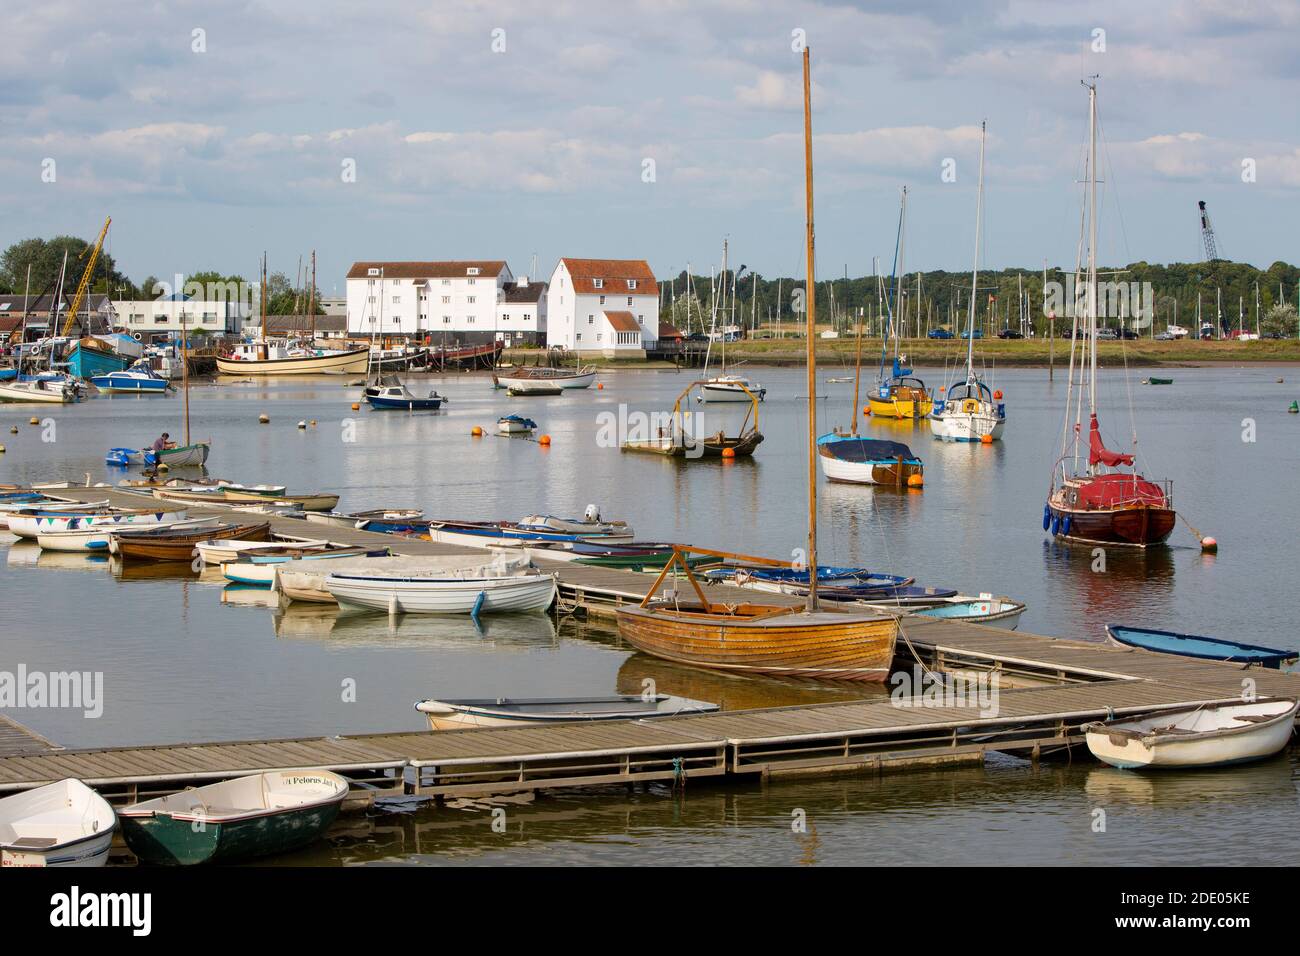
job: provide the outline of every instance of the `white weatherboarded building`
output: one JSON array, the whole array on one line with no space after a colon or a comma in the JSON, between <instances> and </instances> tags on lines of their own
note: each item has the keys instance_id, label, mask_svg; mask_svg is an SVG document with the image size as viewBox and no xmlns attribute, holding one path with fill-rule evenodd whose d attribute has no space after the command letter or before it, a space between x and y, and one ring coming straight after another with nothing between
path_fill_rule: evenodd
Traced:
<instances>
[{"instance_id":1,"label":"white weatherboarded building","mask_svg":"<svg viewBox=\"0 0 1300 956\"><path fill-rule=\"evenodd\" d=\"M475 260L469 261L411 262L355 262L347 274L347 330L350 337L402 337L427 338L437 343L482 344L498 338L507 285L513 286L513 274L503 260Z\"/></svg>"},{"instance_id":2,"label":"white weatherboarded building","mask_svg":"<svg viewBox=\"0 0 1300 956\"><path fill-rule=\"evenodd\" d=\"M593 352L614 358L644 358L646 350L655 347L659 325L659 293L657 281L647 262L643 260L578 259L565 257L558 262L547 289L546 344L580 352Z\"/></svg>"}]
</instances>

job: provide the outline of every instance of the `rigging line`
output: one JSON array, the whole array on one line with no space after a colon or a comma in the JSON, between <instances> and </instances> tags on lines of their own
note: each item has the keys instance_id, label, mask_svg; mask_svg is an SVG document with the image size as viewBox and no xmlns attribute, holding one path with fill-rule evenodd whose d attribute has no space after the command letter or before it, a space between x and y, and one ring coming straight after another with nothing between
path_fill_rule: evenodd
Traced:
<instances>
[{"instance_id":1,"label":"rigging line","mask_svg":"<svg viewBox=\"0 0 1300 956\"><path fill-rule=\"evenodd\" d=\"M1108 191L1113 198L1113 204L1119 223L1124 252L1127 261L1133 261L1129 245L1113 167L1109 153L1109 145L1104 133L1100 117L1098 114L1097 124L1098 130L1098 137L1101 141L1107 172L1106 184L1109 188Z\"/></svg>"}]
</instances>

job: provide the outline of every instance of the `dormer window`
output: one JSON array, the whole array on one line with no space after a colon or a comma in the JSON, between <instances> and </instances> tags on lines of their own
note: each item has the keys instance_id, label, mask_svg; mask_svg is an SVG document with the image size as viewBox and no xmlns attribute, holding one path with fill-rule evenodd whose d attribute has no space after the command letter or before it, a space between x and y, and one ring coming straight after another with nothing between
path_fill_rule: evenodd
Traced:
<instances>
[{"instance_id":1,"label":"dormer window","mask_svg":"<svg viewBox=\"0 0 1300 956\"><path fill-rule=\"evenodd\" d=\"M593 286L596 288L603 288L603 278L597 278L593 280Z\"/></svg>"},{"instance_id":2,"label":"dormer window","mask_svg":"<svg viewBox=\"0 0 1300 956\"><path fill-rule=\"evenodd\" d=\"M476 276L480 274L480 269L477 267L467 267L467 275L472 276Z\"/></svg>"},{"instance_id":3,"label":"dormer window","mask_svg":"<svg viewBox=\"0 0 1300 956\"><path fill-rule=\"evenodd\" d=\"M637 279L627 279L627 285L629 289L637 289Z\"/></svg>"}]
</instances>

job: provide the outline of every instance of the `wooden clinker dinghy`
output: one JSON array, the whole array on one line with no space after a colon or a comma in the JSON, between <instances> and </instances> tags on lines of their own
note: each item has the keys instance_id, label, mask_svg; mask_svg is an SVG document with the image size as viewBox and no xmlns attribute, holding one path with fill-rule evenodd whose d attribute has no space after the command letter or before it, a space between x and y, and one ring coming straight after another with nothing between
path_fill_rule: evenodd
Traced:
<instances>
[{"instance_id":1,"label":"wooden clinker dinghy","mask_svg":"<svg viewBox=\"0 0 1300 956\"><path fill-rule=\"evenodd\" d=\"M219 539L250 540L264 541L268 539L270 531L269 521L256 524L210 524L197 528L166 529L146 531L115 532L109 549L124 559L166 561L191 561L195 556L196 545L200 542Z\"/></svg>"},{"instance_id":2,"label":"wooden clinker dinghy","mask_svg":"<svg viewBox=\"0 0 1300 956\"><path fill-rule=\"evenodd\" d=\"M648 699L637 695L618 695L601 697L575 698L421 700L415 704L416 710L426 715L431 730L452 730L476 727L496 727L555 723L569 721L594 721L644 719L719 711L718 705L681 697L656 695Z\"/></svg>"},{"instance_id":3,"label":"wooden clinker dinghy","mask_svg":"<svg viewBox=\"0 0 1300 956\"><path fill-rule=\"evenodd\" d=\"M291 851L316 841L335 819L350 787L346 779L328 770L305 769L258 773L127 806L120 813L125 842L142 862L165 865L189 865L213 862L233 862Z\"/></svg>"},{"instance_id":4,"label":"wooden clinker dinghy","mask_svg":"<svg viewBox=\"0 0 1300 956\"><path fill-rule=\"evenodd\" d=\"M115 810L98 794L74 778L61 781L0 800L0 867L42 867L46 866L89 867L103 866L107 859L116 823Z\"/></svg>"},{"instance_id":5,"label":"wooden clinker dinghy","mask_svg":"<svg viewBox=\"0 0 1300 956\"><path fill-rule=\"evenodd\" d=\"M1292 736L1299 700L1291 698L1273 698L1247 703L1211 704L1142 717L1090 723L1082 726L1090 752L1100 760L1123 769L1183 769L1221 767L1270 757L1284 748Z\"/></svg>"}]
</instances>

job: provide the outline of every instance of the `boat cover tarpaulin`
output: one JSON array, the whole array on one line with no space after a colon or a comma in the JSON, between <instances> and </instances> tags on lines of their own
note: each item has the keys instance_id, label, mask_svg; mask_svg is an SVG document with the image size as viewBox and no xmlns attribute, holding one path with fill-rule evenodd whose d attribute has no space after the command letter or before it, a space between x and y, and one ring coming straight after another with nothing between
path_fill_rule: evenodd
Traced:
<instances>
[{"instance_id":1,"label":"boat cover tarpaulin","mask_svg":"<svg viewBox=\"0 0 1300 956\"><path fill-rule=\"evenodd\" d=\"M1108 466L1127 465L1132 466L1135 460L1131 454L1115 452L1105 448L1100 434L1097 416L1093 414L1090 421L1090 434L1089 438L1090 450L1090 464L1095 465L1100 463Z\"/></svg>"},{"instance_id":2,"label":"boat cover tarpaulin","mask_svg":"<svg viewBox=\"0 0 1300 956\"><path fill-rule=\"evenodd\" d=\"M823 446L838 459L851 462L896 461L901 457L906 461L915 461L915 456L909 447L902 443L884 440L857 438L831 435L820 438L818 444Z\"/></svg>"},{"instance_id":3,"label":"boat cover tarpaulin","mask_svg":"<svg viewBox=\"0 0 1300 956\"><path fill-rule=\"evenodd\" d=\"M1140 504L1164 508L1166 500L1163 490L1157 485L1133 474L1109 474L1095 477L1082 484L1079 489L1079 503L1085 507L1099 509Z\"/></svg>"}]
</instances>

